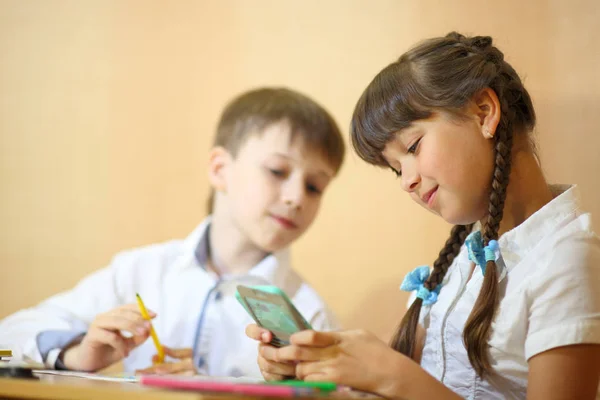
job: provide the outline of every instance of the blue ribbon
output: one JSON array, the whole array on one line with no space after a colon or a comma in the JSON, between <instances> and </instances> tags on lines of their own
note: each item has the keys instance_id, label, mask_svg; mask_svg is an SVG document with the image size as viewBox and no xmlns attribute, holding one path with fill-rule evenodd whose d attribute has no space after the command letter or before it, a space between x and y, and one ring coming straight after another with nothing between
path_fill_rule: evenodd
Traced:
<instances>
[{"instance_id":1,"label":"blue ribbon","mask_svg":"<svg viewBox=\"0 0 600 400\"><path fill-rule=\"evenodd\" d=\"M488 245L484 247L483 244L483 239L480 231L476 231L468 235L465 242L468 252L469 260L473 262L481 268L483 274L485 274L486 264L489 261L497 261L496 253L499 249L498 241L494 240L489 241Z\"/></svg>"},{"instance_id":2,"label":"blue ribbon","mask_svg":"<svg viewBox=\"0 0 600 400\"><path fill-rule=\"evenodd\" d=\"M400 287L401 290L406 291L417 291L417 297L423 300L423 305L430 305L436 302L441 288L441 284L437 285L435 289L431 291L424 286L424 284L427 280L430 274L430 268L427 266L419 266L406 275Z\"/></svg>"}]
</instances>

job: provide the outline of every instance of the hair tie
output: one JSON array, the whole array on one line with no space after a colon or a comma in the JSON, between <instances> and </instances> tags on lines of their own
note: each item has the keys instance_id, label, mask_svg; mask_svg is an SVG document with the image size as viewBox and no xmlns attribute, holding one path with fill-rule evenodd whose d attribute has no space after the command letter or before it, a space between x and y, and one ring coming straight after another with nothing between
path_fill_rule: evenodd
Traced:
<instances>
[{"instance_id":1,"label":"hair tie","mask_svg":"<svg viewBox=\"0 0 600 400\"><path fill-rule=\"evenodd\" d=\"M438 284L435 289L431 290L427 289L424 285L430 274L430 267L425 265L417 267L406 275L400 287L401 290L406 291L417 291L416 297L422 299L424 305L430 305L436 302L442 285Z\"/></svg>"},{"instance_id":2,"label":"hair tie","mask_svg":"<svg viewBox=\"0 0 600 400\"><path fill-rule=\"evenodd\" d=\"M469 260L473 262L481 268L483 274L485 274L486 265L488 261L497 261L499 257L499 243L495 240L489 241L488 245L484 247L482 236L479 230L468 235L465 242L468 252Z\"/></svg>"}]
</instances>

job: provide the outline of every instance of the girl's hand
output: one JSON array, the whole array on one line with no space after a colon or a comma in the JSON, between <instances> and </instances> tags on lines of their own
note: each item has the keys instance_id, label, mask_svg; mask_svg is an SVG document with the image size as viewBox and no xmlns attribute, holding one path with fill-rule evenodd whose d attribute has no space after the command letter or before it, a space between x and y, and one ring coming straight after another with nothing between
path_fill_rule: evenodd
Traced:
<instances>
[{"instance_id":1,"label":"girl's hand","mask_svg":"<svg viewBox=\"0 0 600 400\"><path fill-rule=\"evenodd\" d=\"M349 386L356 389L380 394L387 397L395 397L399 391L397 385L402 375L401 369L404 362L411 362L408 358L390 348L373 334L362 330L335 332L318 332L309 330L297 333L291 336L291 345L278 349L271 347L261 347L261 356L265 359L292 362L297 360L296 373L298 378L308 381L327 381Z\"/></svg>"},{"instance_id":2,"label":"girl's hand","mask_svg":"<svg viewBox=\"0 0 600 400\"><path fill-rule=\"evenodd\" d=\"M272 333L265 329L261 328L254 324L249 324L246 329L246 335L251 338L260 342L258 346L258 356L257 360L261 373L266 381L277 381L290 378L291 377L295 377L295 364L292 362L279 362L278 360L268 356L270 354L275 354L274 350L278 349L268 344L272 339ZM266 352L267 356L262 355Z\"/></svg>"},{"instance_id":3,"label":"girl's hand","mask_svg":"<svg viewBox=\"0 0 600 400\"><path fill-rule=\"evenodd\" d=\"M191 376L197 374L193 361L193 349L189 348L173 349L163 345L165 355L178 360L177 362L164 362L157 365L158 355L155 354L152 358L152 366L141 370L137 370L135 374L149 374L168 375L170 374Z\"/></svg>"}]
</instances>

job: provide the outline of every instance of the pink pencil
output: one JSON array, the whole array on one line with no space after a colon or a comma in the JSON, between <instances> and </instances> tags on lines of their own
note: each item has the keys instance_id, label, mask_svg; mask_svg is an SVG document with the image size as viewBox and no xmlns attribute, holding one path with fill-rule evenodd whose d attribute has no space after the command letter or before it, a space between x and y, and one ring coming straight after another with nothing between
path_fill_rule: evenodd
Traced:
<instances>
[{"instance_id":1,"label":"pink pencil","mask_svg":"<svg viewBox=\"0 0 600 400\"><path fill-rule=\"evenodd\" d=\"M288 398L314 395L316 393L314 389L310 388L302 388L286 386L270 385L265 384L239 383L219 381L202 380L191 378L151 375L142 375L139 382L144 385L165 388L220 393L230 393L253 396L276 397Z\"/></svg>"}]
</instances>

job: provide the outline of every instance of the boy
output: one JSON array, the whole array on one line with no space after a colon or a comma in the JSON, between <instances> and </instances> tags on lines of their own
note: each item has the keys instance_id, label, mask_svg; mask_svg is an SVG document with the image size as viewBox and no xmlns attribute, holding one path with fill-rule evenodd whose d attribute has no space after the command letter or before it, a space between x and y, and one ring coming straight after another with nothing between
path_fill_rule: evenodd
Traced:
<instances>
[{"instance_id":1,"label":"boy","mask_svg":"<svg viewBox=\"0 0 600 400\"><path fill-rule=\"evenodd\" d=\"M256 362L257 352L256 344L244 335L245 326L251 321L234 297L236 285L273 284L284 290L311 324L318 330L328 330L336 327L332 316L319 296L290 267L287 247L305 232L315 219L324 190L337 173L343 161L345 144L333 119L323 108L302 94L287 89L264 88L245 93L232 101L225 109L219 122L215 143L209 155L209 180L213 189L209 206L211 213L185 240L158 244L117 254L109 266L88 276L73 289L54 296L35 307L17 312L0 322L0 342L13 346L13 351L44 363L47 367L87 371L97 371L123 359L124 369L130 372L148 366L156 350L149 338L149 323L142 318L135 299L136 292L140 294L154 319L153 325L169 356L183 360L148 368L146 372L173 373L185 370L220 376L261 376Z\"/></svg>"}]
</instances>

